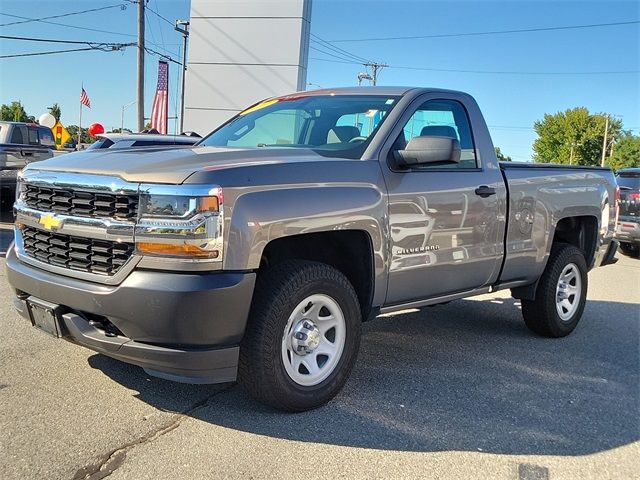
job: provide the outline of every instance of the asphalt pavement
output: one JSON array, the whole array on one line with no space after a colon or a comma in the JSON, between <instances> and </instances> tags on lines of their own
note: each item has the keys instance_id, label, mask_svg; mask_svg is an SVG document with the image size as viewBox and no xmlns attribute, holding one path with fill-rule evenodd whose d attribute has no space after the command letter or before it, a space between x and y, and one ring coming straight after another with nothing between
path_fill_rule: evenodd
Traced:
<instances>
[{"instance_id":1,"label":"asphalt pavement","mask_svg":"<svg viewBox=\"0 0 640 480\"><path fill-rule=\"evenodd\" d=\"M486 478L522 480L640 478L640 260L622 257L616 265L598 269L589 274L589 298L582 321L572 335L563 339L543 339L528 332L520 318L519 303L505 291L367 322L357 365L343 392L324 408L300 414L283 414L256 403L237 385L199 386L178 384L147 376L144 371L36 331L13 311L3 263L0 269L0 479L114 478L119 479L266 478Z\"/></svg>"}]
</instances>

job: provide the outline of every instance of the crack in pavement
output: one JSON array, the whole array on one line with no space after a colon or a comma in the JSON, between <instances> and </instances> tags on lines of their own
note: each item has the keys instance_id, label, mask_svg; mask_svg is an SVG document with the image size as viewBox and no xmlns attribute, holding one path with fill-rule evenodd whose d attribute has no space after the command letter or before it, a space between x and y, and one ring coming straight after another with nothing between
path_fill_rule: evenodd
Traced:
<instances>
[{"instance_id":1,"label":"crack in pavement","mask_svg":"<svg viewBox=\"0 0 640 480\"><path fill-rule=\"evenodd\" d=\"M121 466L123 465L128 452L137 446L147 444L179 427L181 423L197 410L206 406L215 397L234 388L237 384L233 384L209 396L197 403L187 410L177 414L165 425L139 438L109 452L94 463L78 469L72 479L75 480L100 480L109 476Z\"/></svg>"}]
</instances>

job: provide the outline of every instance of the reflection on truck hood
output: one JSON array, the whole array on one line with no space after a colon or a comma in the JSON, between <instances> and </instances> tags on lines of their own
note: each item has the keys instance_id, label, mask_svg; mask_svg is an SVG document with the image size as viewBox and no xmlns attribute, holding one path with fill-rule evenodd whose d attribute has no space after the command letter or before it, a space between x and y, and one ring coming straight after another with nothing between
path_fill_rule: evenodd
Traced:
<instances>
[{"instance_id":1,"label":"reflection on truck hood","mask_svg":"<svg viewBox=\"0 0 640 480\"><path fill-rule=\"evenodd\" d=\"M308 149L288 148L268 148L240 149L202 146L183 148L170 147L121 150L112 150L79 152L63 155L32 165L34 169L42 170L118 176L126 181L138 182L181 184L192 174L201 170L214 170L268 163L282 163L316 161L324 158Z\"/></svg>"}]
</instances>

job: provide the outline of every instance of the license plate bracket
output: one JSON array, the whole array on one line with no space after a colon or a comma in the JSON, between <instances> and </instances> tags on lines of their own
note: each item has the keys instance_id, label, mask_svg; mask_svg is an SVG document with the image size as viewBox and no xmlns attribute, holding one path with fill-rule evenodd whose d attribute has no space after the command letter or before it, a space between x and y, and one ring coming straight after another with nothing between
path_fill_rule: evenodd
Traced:
<instances>
[{"instance_id":1,"label":"license plate bracket","mask_svg":"<svg viewBox=\"0 0 640 480\"><path fill-rule=\"evenodd\" d=\"M29 298L26 302L32 325L48 334L58 338L63 337L63 330L62 330L58 315L59 305L54 304L38 299Z\"/></svg>"}]
</instances>

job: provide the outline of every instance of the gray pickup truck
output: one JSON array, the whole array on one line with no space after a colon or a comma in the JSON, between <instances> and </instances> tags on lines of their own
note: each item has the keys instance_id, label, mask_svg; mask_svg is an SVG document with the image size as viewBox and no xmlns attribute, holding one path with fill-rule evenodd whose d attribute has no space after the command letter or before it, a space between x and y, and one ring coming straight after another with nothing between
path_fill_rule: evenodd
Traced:
<instances>
[{"instance_id":1,"label":"gray pickup truck","mask_svg":"<svg viewBox=\"0 0 640 480\"><path fill-rule=\"evenodd\" d=\"M356 361L362 322L388 312L427 306L502 289L521 299L524 321L531 330L546 337L566 336L576 327L585 307L588 270L615 261L616 184L611 170L497 162L489 132L474 98L461 92L423 88L375 87L303 92L263 101L238 114L192 148L160 148L80 153L27 166L20 178L16 204L15 244L7 254L8 279L15 291L15 306L35 327L109 356L138 365L153 375L182 382L212 383L238 380L257 399L282 410L299 411L323 405L340 391Z\"/></svg>"},{"instance_id":2,"label":"gray pickup truck","mask_svg":"<svg viewBox=\"0 0 640 480\"><path fill-rule=\"evenodd\" d=\"M50 128L33 123L0 121L0 211L9 211L14 199L17 173L29 163L47 159L53 157L53 152L55 145L53 134Z\"/></svg>"}]
</instances>

